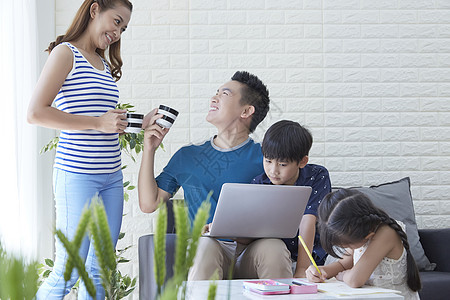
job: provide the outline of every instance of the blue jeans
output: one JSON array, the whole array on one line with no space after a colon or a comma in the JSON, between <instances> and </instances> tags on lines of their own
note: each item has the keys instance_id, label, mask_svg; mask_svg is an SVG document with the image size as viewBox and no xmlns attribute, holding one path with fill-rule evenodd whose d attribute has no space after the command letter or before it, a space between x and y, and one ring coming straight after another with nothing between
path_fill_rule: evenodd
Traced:
<instances>
[{"instance_id":1,"label":"blue jeans","mask_svg":"<svg viewBox=\"0 0 450 300\"><path fill-rule=\"evenodd\" d=\"M53 180L56 208L56 228L61 230L71 241L74 237L80 217L84 207L90 204L92 197L97 194L102 198L107 216L112 240L115 247L117 242L121 226L123 209L123 176L121 170L111 174L80 174L72 173L57 169L54 169ZM68 255L60 241L56 238L56 254L54 267L52 272L39 289L36 296L37 300L44 299L63 299L64 295L68 294L78 278L78 272L74 269L68 282L65 282L63 274ZM105 299L105 293L101 283L100 269L94 252L94 248L86 235L79 251L80 257L85 260L86 271L93 280L96 290L96 299ZM88 294L83 283L81 283L78 293L78 299L92 299Z\"/></svg>"}]
</instances>

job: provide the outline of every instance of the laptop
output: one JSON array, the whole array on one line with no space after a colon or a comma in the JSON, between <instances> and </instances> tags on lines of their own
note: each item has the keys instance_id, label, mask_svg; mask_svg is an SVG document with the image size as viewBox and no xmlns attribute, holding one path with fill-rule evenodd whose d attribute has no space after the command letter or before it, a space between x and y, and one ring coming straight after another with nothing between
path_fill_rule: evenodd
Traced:
<instances>
[{"instance_id":1,"label":"laptop","mask_svg":"<svg viewBox=\"0 0 450 300\"><path fill-rule=\"evenodd\" d=\"M304 186L269 185L255 184L225 183L222 187L210 230L205 236L217 237L240 238L291 238L295 237L311 193L311 187Z\"/></svg>"}]
</instances>

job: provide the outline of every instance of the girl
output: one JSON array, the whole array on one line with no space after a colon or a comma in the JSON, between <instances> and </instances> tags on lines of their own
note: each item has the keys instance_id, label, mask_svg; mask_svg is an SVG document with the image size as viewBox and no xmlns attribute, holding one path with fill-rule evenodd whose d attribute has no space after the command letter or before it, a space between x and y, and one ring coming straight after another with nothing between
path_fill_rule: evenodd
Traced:
<instances>
[{"instance_id":1,"label":"girl","mask_svg":"<svg viewBox=\"0 0 450 300\"><path fill-rule=\"evenodd\" d=\"M410 253L409 246L403 225L391 218L382 210L374 206L368 197L355 190L341 189L327 195L322 201L318 209L319 219L319 228L322 246L330 255L340 259L333 263L319 267L322 275L318 274L317 270L312 265L306 270L306 277L313 282L321 282L326 279L334 277L352 287L360 287L366 283L380 287L399 290L406 299L419 299L418 291L421 287L420 277L414 259ZM347 249L338 251L335 246ZM344 254L341 259L340 254Z\"/></svg>"},{"instance_id":2,"label":"girl","mask_svg":"<svg viewBox=\"0 0 450 300\"><path fill-rule=\"evenodd\" d=\"M84 206L98 193L103 200L111 232L113 243L117 242L121 224L123 208L123 182L118 134L122 133L127 125L125 111L114 109L118 101L119 93L115 82L121 78L120 36L126 29L131 16L132 4L127 0L85 0L79 9L71 25L65 35L59 36L47 49L50 54L35 88L28 110L28 121L33 124L61 130L60 137L54 164L54 188L56 207L56 227L72 239ZM77 280L78 274L74 271L69 282L65 282L63 276L67 254L61 243L57 240L55 264L52 272L39 289L36 299L62 299L70 290ZM86 269L94 281L97 293L96 299L104 299L99 270L93 247L87 237L83 242L79 254L86 262ZM90 299L83 284L79 292L78 299ZM105 52L109 48L109 62L105 57Z\"/></svg>"}]
</instances>

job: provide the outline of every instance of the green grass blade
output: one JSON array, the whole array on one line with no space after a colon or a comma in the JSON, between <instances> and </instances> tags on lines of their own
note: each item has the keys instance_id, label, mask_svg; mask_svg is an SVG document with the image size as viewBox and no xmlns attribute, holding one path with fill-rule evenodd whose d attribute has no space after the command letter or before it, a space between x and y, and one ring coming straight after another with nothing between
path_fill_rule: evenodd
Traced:
<instances>
[{"instance_id":1,"label":"green grass blade","mask_svg":"<svg viewBox=\"0 0 450 300\"><path fill-rule=\"evenodd\" d=\"M154 244L155 244L154 259L154 270L156 281L158 288L158 294L160 294L165 281L166 273L165 256L166 258L166 242L167 220L167 210L166 203L162 202L159 207L157 219Z\"/></svg>"}]
</instances>

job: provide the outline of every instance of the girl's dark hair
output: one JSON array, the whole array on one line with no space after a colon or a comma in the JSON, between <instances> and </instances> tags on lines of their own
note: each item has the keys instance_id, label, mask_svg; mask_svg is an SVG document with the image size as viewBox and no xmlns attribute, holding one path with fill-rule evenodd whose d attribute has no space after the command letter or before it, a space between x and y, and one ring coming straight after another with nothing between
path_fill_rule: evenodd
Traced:
<instances>
[{"instance_id":1,"label":"girl's dark hair","mask_svg":"<svg viewBox=\"0 0 450 300\"><path fill-rule=\"evenodd\" d=\"M90 8L93 3L98 3L101 11L102 11L114 8L119 4L120 4L128 8L132 11L132 5L130 1L126 0L85 0L78 10L72 23L64 35L58 36L55 41L51 42L46 50L50 53L56 46L63 42L68 42L76 40L84 33L88 26L90 19ZM105 57L104 50L100 49L96 49L96 51L101 57L107 61L110 66L112 77L117 81L121 78L122 74L121 68L123 64L120 53L121 39L109 46L109 62Z\"/></svg>"},{"instance_id":2,"label":"girl's dark hair","mask_svg":"<svg viewBox=\"0 0 450 300\"><path fill-rule=\"evenodd\" d=\"M244 105L251 105L256 109L252 117L249 129L250 134L255 130L258 125L266 116L269 109L269 105L270 101L269 96L269 92L266 86L258 77L245 71L238 71L232 76L231 80L241 82L245 87L241 89L242 96L240 102Z\"/></svg>"},{"instance_id":3,"label":"girl's dark hair","mask_svg":"<svg viewBox=\"0 0 450 300\"><path fill-rule=\"evenodd\" d=\"M283 160L291 162L294 161L298 163L306 156L309 154L313 141L313 137L309 131L298 123L293 121L286 120L282 120L275 123L266 131L262 144L262 152L264 156L269 159L274 159Z\"/></svg>"},{"instance_id":4,"label":"girl's dark hair","mask_svg":"<svg viewBox=\"0 0 450 300\"><path fill-rule=\"evenodd\" d=\"M343 246L360 242L371 232L375 232L380 225L386 225L395 230L401 239L404 247L407 253L407 284L411 290L416 291L421 290L421 283L417 266L411 253L406 234L398 223L385 212L381 209L375 206L367 196L353 189L340 189L326 195L319 206L318 210L320 238L323 249L328 253L334 257L340 258L340 254L344 254L342 250L336 252L335 246Z\"/></svg>"}]
</instances>

